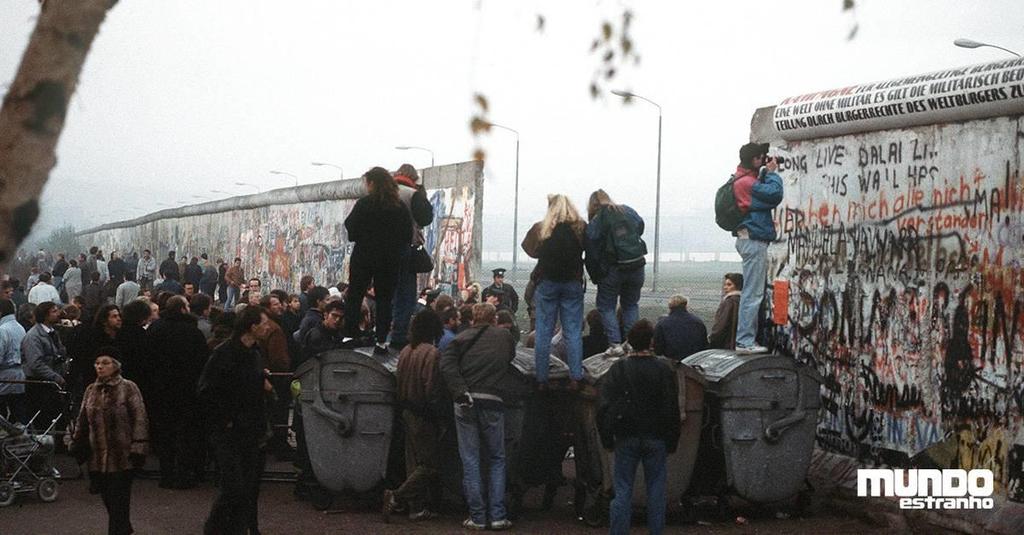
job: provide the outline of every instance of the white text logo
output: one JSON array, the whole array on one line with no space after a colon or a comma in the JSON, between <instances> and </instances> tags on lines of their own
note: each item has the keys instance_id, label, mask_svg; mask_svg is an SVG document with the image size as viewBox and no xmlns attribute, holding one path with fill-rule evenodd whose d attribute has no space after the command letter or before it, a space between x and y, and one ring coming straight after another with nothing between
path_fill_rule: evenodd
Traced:
<instances>
[{"instance_id":1,"label":"white text logo","mask_svg":"<svg viewBox=\"0 0 1024 535\"><path fill-rule=\"evenodd\" d=\"M977 469L968 471L961 469L859 469L857 473L857 496L862 497L875 496L898 497L901 509L992 509L994 505L991 495L994 491L994 480L992 471L987 469Z\"/></svg>"}]
</instances>

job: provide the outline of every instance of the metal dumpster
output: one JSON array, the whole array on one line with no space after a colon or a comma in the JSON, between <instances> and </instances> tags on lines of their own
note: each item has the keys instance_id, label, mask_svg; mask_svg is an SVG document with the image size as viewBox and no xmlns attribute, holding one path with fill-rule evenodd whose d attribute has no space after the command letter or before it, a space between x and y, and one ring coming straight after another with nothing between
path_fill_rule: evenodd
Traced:
<instances>
[{"instance_id":1,"label":"metal dumpster","mask_svg":"<svg viewBox=\"0 0 1024 535\"><path fill-rule=\"evenodd\" d=\"M801 364L792 358L774 354L738 355L732 350L707 350L688 357L682 362L700 373L707 382L707 402L711 413L709 419L717 422L700 453L700 464L705 473L715 473L715 466L723 468L715 478L724 472L724 489L754 503L770 503L794 497L802 490L811 459L820 404L821 377L812 367Z\"/></svg>"},{"instance_id":2,"label":"metal dumpster","mask_svg":"<svg viewBox=\"0 0 1024 535\"><path fill-rule=\"evenodd\" d=\"M683 420L677 451L667 457L666 496L670 510L680 507L680 499L688 487L697 457L702 422L705 381L700 374L688 366L663 357L658 357L663 363L676 371L680 411ZM588 481L588 486L593 488L595 483L599 483L600 493L604 499L596 498L594 506L601 511L587 511L588 522L595 525L602 523L607 507L607 501L613 494L613 478L614 454L605 450L601 446L596 422L597 406L599 402L602 379L614 363L625 357L628 345L625 350L613 348L608 352L592 356L584 361L585 374L596 386L593 396L584 396L587 400L583 412L588 430L586 442L591 459L577 459L578 474L592 479L597 476L598 481ZM638 506L646 504L646 490L642 470L638 470L633 493L633 503ZM586 463L585 470L580 470L580 465Z\"/></svg>"},{"instance_id":3,"label":"metal dumpster","mask_svg":"<svg viewBox=\"0 0 1024 535\"><path fill-rule=\"evenodd\" d=\"M375 488L385 480L395 421L396 382L393 372L398 356L375 357L371 348L329 350L302 364L296 372L301 385L299 400L302 404L303 424L310 461L315 476L322 486L333 492L351 491L364 492Z\"/></svg>"}]
</instances>

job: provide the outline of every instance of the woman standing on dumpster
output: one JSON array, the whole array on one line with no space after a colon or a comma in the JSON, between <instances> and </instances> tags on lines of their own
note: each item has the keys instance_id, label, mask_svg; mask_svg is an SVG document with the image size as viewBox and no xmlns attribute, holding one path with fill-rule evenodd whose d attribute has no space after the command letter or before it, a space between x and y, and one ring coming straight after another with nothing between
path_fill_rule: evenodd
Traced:
<instances>
[{"instance_id":1,"label":"woman standing on dumpster","mask_svg":"<svg viewBox=\"0 0 1024 535\"><path fill-rule=\"evenodd\" d=\"M376 301L375 354L387 354L387 339L392 321L392 301L403 259L407 256L413 232L413 222L409 211L401 201L396 182L386 168L374 167L363 176L368 193L358 200L345 221L348 241L355 243L351 256L349 282L344 319L345 345L353 345L358 335L362 303L368 289L372 286Z\"/></svg>"},{"instance_id":2,"label":"woman standing on dumpster","mask_svg":"<svg viewBox=\"0 0 1024 535\"><path fill-rule=\"evenodd\" d=\"M130 503L131 487L134 471L142 468L148 446L148 429L147 416L141 393L135 383L121 377L120 351L110 346L100 349L93 363L97 379L86 388L72 444L72 452L80 462L87 462L92 488L98 489L108 513L108 535L130 535L133 531L130 519Z\"/></svg>"},{"instance_id":3,"label":"woman standing on dumpster","mask_svg":"<svg viewBox=\"0 0 1024 535\"><path fill-rule=\"evenodd\" d=\"M522 248L529 256L539 261L530 278L536 283L534 302L536 309L536 338L535 354L537 383L544 389L547 383L551 341L554 334L556 321L560 322L567 348L567 356L570 373L570 388L576 388L583 377L582 362L582 331L584 290L583 281L583 269L584 235L586 224L568 198L560 194L548 195L548 210L543 220L534 224L523 241Z\"/></svg>"}]
</instances>

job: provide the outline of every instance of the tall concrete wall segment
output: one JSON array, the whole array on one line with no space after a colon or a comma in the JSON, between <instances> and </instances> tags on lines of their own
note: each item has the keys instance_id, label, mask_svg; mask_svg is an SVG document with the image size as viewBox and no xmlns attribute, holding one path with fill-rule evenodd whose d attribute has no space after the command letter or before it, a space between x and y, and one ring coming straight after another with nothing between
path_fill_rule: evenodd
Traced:
<instances>
[{"instance_id":1,"label":"tall concrete wall segment","mask_svg":"<svg viewBox=\"0 0 1024 535\"><path fill-rule=\"evenodd\" d=\"M864 466L987 468L994 472L998 498L1024 503L1024 230L1024 180L1020 174L1024 134L1021 113L992 117L988 107L972 117L969 102L949 116L958 120L922 125L865 124L862 131L786 141L776 128L776 107L755 112L750 138L769 142L788 159L782 173L786 190L783 203L774 214L781 238L769 249L769 286L762 331L777 349L814 364L826 380L817 439L821 448L855 458Z\"/></svg>"},{"instance_id":2,"label":"tall concrete wall segment","mask_svg":"<svg viewBox=\"0 0 1024 535\"><path fill-rule=\"evenodd\" d=\"M99 246L103 250L128 252L150 249L161 261L170 249L191 256L207 253L212 259L241 257L247 274L259 276L265 286L297 291L299 280L305 274L313 274L318 284L330 285L347 280L348 260L351 250L344 227L344 220L357 199L365 193L363 180L354 179L301 186L156 212L136 219L108 224L80 232L83 243ZM452 293L478 276L482 241L483 162L466 162L423 169L421 174L435 213L434 224L425 230L427 246L436 259L434 272L424 277L423 283L443 287Z\"/></svg>"}]
</instances>

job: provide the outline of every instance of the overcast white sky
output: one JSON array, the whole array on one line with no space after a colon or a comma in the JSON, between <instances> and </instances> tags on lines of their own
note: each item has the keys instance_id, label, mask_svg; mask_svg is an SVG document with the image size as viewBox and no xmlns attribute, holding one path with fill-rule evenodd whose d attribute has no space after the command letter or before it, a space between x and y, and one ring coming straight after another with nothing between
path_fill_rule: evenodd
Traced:
<instances>
[{"instance_id":1,"label":"overcast white sky","mask_svg":"<svg viewBox=\"0 0 1024 535\"><path fill-rule=\"evenodd\" d=\"M752 111L793 94L998 59L1006 54L994 49L964 50L951 45L961 35L1024 51L1024 10L1014 0L858 0L855 13L841 11L841 0L655 2L577 1L419 1L121 0L109 15L91 51L58 148L58 163L44 194L42 226L68 221L82 227L144 214L170 204L201 202L214 188L241 194L255 191L232 183L245 180L266 189L291 185L291 178L270 175L272 169L298 174L303 184L337 178L336 169L310 166L313 160L338 164L351 179L375 164L393 169L406 160L420 167L430 164L427 153L395 151L395 145L422 145L434 150L438 164L469 160L474 143L468 129L474 91L490 98L492 119L521 131L521 229L542 214L546 193L567 192L582 209L591 190L603 186L616 200L636 207L653 227L657 113L644 102L624 107L616 96L592 101L587 88L597 60L588 53L601 21L631 7L635 13L633 37L642 61L638 68L623 72L616 83L660 103L664 110L662 222L712 218L712 193L735 167L737 147L746 141ZM485 191L486 250L512 240L505 227L513 209L514 137L497 130L486 142L488 161ZM37 0L0 0L0 85L12 80L39 8ZM538 12L547 18L544 33L534 31ZM853 42L845 39L855 21L860 28Z\"/></svg>"}]
</instances>

